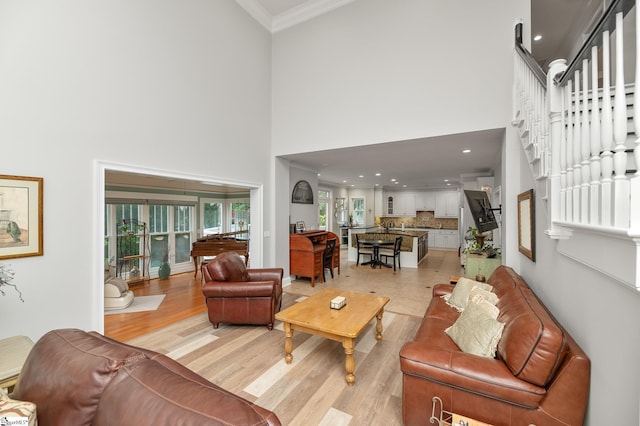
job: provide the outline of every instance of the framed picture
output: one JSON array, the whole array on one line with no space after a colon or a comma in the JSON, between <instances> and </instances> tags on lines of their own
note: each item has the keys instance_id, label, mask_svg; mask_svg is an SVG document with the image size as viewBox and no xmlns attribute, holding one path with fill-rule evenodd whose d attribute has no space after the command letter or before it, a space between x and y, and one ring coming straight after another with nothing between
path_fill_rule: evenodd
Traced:
<instances>
[{"instance_id":1,"label":"framed picture","mask_svg":"<svg viewBox=\"0 0 640 426\"><path fill-rule=\"evenodd\" d=\"M5 259L43 255L43 178L0 175L0 259Z\"/></svg>"},{"instance_id":2,"label":"framed picture","mask_svg":"<svg viewBox=\"0 0 640 426\"><path fill-rule=\"evenodd\" d=\"M532 189L518 195L518 237L519 251L531 260L535 262L535 211L534 204L533 189Z\"/></svg>"},{"instance_id":3,"label":"framed picture","mask_svg":"<svg viewBox=\"0 0 640 426\"><path fill-rule=\"evenodd\" d=\"M300 180L295 184L292 194L292 203L307 204L313 204L313 190L311 186L308 182L304 180Z\"/></svg>"},{"instance_id":4,"label":"framed picture","mask_svg":"<svg viewBox=\"0 0 640 426\"><path fill-rule=\"evenodd\" d=\"M296 232L303 232L306 230L305 223L304 221L298 221L296 224Z\"/></svg>"}]
</instances>

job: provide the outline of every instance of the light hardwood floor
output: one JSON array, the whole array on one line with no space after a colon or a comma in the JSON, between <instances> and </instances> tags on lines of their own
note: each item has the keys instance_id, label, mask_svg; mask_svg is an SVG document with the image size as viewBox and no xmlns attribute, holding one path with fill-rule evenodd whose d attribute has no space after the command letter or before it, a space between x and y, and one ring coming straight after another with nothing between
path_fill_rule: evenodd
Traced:
<instances>
[{"instance_id":1,"label":"light hardwood floor","mask_svg":"<svg viewBox=\"0 0 640 426\"><path fill-rule=\"evenodd\" d=\"M109 326L108 336L167 355L221 387L274 412L284 425L402 425L402 378L398 354L403 344L414 337L431 296L431 290L434 285L462 272L456 252L431 250L419 268L405 268L396 272L391 269L372 269L344 261L341 275L311 287L308 279L298 279L284 289L283 309L328 286L348 289L352 291L382 294L391 298L383 317L383 340L376 342L374 319L357 339L354 354L356 383L348 387L345 381L345 353L339 342L299 332L293 334L293 362L287 365L284 360L284 335L282 323L278 321L270 332L265 326L223 325L214 330L208 320L203 301L198 303L201 282L190 274L180 275L164 281L155 280L133 290L139 294L167 293L166 299L155 313L109 315L105 319Z\"/></svg>"},{"instance_id":2,"label":"light hardwood floor","mask_svg":"<svg viewBox=\"0 0 640 426\"><path fill-rule=\"evenodd\" d=\"M297 279L284 291L302 295L310 295L327 286L347 289L351 291L376 292L390 297L391 301L386 310L413 315L422 316L431 295L430 291L423 291L438 282L447 282L451 275L463 274L456 251L430 250L426 258L418 268L408 268L400 269L395 272L391 269L376 269L360 266L356 267L354 262L347 262L345 249L341 253L342 274L337 276L337 268L334 273L336 279L331 279L330 274L326 271L327 283L317 283L313 289L308 279ZM137 313L105 315L105 335L120 341L125 341L157 330L184 319L206 311L204 299L201 290L201 273L195 279L193 273L187 273L172 276L165 280L154 279L131 287L136 296L166 294L165 299L157 310Z\"/></svg>"}]
</instances>

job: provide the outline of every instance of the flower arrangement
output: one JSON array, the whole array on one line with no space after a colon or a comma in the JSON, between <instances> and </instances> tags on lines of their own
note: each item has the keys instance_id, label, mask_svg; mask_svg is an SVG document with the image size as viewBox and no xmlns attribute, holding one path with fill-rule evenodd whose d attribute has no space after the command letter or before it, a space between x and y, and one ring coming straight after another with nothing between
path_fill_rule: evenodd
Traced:
<instances>
[{"instance_id":1,"label":"flower arrangement","mask_svg":"<svg viewBox=\"0 0 640 426\"><path fill-rule=\"evenodd\" d=\"M6 294L3 288L5 286L9 286L13 287L18 294L21 301L24 303L21 292L16 285L11 283L14 277L15 273L12 269L9 268L10 265L0 265L0 292L4 297Z\"/></svg>"}]
</instances>

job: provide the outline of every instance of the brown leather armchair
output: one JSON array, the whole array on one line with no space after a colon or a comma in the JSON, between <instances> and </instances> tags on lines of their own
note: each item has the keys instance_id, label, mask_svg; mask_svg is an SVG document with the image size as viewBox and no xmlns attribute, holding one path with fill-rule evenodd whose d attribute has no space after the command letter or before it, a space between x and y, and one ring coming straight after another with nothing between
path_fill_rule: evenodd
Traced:
<instances>
[{"instance_id":1,"label":"brown leather armchair","mask_svg":"<svg viewBox=\"0 0 640 426\"><path fill-rule=\"evenodd\" d=\"M203 283L202 288L206 301L210 323L217 329L220 323L237 324L266 324L269 330L273 328L275 313L280 310L282 301L282 286L283 268L247 269L243 257L233 252L226 252L217 256L212 260L202 266Z\"/></svg>"}]
</instances>

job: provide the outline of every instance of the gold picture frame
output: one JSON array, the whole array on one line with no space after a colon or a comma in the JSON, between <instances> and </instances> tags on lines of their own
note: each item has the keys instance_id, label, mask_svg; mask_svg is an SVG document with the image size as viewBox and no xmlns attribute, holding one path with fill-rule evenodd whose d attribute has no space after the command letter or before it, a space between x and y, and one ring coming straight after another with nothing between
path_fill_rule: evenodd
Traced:
<instances>
[{"instance_id":1,"label":"gold picture frame","mask_svg":"<svg viewBox=\"0 0 640 426\"><path fill-rule=\"evenodd\" d=\"M0 259L5 259L43 255L43 178L4 175L0 175Z\"/></svg>"},{"instance_id":2,"label":"gold picture frame","mask_svg":"<svg viewBox=\"0 0 640 426\"><path fill-rule=\"evenodd\" d=\"M535 216L534 195L533 188L518 195L518 247L519 251L531 260L535 262Z\"/></svg>"}]
</instances>

